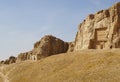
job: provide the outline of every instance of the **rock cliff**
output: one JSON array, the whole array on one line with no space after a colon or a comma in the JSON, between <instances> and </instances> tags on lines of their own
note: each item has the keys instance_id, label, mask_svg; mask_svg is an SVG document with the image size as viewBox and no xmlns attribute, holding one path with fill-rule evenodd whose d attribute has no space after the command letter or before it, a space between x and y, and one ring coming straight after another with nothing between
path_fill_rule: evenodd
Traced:
<instances>
[{"instance_id":1,"label":"rock cliff","mask_svg":"<svg viewBox=\"0 0 120 82\"><path fill-rule=\"evenodd\" d=\"M108 9L104 10L102 10L94 14L90 14L79 26L75 41L75 46L74 50L77 51L75 50L86 49L105 49L116 48L120 48L120 2L118 3L117 3Z\"/></svg>"},{"instance_id":2,"label":"rock cliff","mask_svg":"<svg viewBox=\"0 0 120 82\"><path fill-rule=\"evenodd\" d=\"M20 61L31 60L39 60L39 59L47 57L52 55L69 52L75 51L83 49L105 49L120 48L120 2L117 3L111 7L105 10L102 10L94 14L91 14L79 25L77 34L76 35L75 41L71 42L65 42L62 40L55 37L51 35L47 35L45 36L39 41L34 44L34 46L33 50L24 53L20 53L17 58L17 63L18 62ZM1 63L9 64L10 63L14 63L16 60L16 58L14 58L12 57L5 61L1 61Z\"/></svg>"},{"instance_id":3,"label":"rock cliff","mask_svg":"<svg viewBox=\"0 0 120 82\"><path fill-rule=\"evenodd\" d=\"M57 54L63 53L67 52L69 45L67 42L62 41L62 40L55 37L51 35L47 35L45 36L39 41L34 44L34 49L28 52L19 54L17 60L17 61L32 60L38 60L42 58Z\"/></svg>"}]
</instances>

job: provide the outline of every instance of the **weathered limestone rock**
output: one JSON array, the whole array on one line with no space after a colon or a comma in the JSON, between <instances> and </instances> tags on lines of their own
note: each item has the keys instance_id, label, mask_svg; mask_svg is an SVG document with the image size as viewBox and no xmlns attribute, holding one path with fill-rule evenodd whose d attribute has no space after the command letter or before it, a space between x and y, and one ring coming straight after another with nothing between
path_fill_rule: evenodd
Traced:
<instances>
[{"instance_id":1,"label":"weathered limestone rock","mask_svg":"<svg viewBox=\"0 0 120 82\"><path fill-rule=\"evenodd\" d=\"M30 56L29 52L25 52L27 53L20 53L17 58L17 62L28 60L29 60L29 56Z\"/></svg>"},{"instance_id":2,"label":"weathered limestone rock","mask_svg":"<svg viewBox=\"0 0 120 82\"><path fill-rule=\"evenodd\" d=\"M64 53L68 50L68 43L65 42L51 35L47 35L44 37L39 41L34 44L34 48L32 52L34 52L30 55L37 55L37 58L40 59L45 57L50 56L55 54Z\"/></svg>"},{"instance_id":3,"label":"weathered limestone rock","mask_svg":"<svg viewBox=\"0 0 120 82\"><path fill-rule=\"evenodd\" d=\"M67 52L69 44L68 46L68 43L61 40L51 35L47 35L44 37L39 41L34 44L34 49L32 51L24 53L19 54L17 60L17 61L32 60L38 60L42 58L57 54L62 53L63 53Z\"/></svg>"},{"instance_id":4,"label":"weathered limestone rock","mask_svg":"<svg viewBox=\"0 0 120 82\"><path fill-rule=\"evenodd\" d=\"M69 47L67 52L73 52L74 50L75 42L69 42L68 45L69 43Z\"/></svg>"},{"instance_id":5,"label":"weathered limestone rock","mask_svg":"<svg viewBox=\"0 0 120 82\"><path fill-rule=\"evenodd\" d=\"M77 51L75 50L86 49L105 49L116 48L120 48L120 2L118 3L117 3L110 8L105 10L102 10L94 14L90 14L79 26L79 29L76 36L75 42L75 46L74 50Z\"/></svg>"}]
</instances>

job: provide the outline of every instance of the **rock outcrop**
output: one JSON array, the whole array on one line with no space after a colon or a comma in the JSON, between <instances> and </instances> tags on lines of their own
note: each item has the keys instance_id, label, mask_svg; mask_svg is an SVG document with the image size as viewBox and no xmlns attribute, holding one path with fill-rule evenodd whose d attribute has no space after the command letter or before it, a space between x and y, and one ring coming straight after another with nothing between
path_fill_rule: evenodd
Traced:
<instances>
[{"instance_id":1,"label":"rock outcrop","mask_svg":"<svg viewBox=\"0 0 120 82\"><path fill-rule=\"evenodd\" d=\"M24 53L20 53L17 58L17 62L28 60L30 59L30 52L26 52Z\"/></svg>"},{"instance_id":2,"label":"rock outcrop","mask_svg":"<svg viewBox=\"0 0 120 82\"><path fill-rule=\"evenodd\" d=\"M75 42L68 42L69 46L67 53L68 52L73 52L74 50Z\"/></svg>"},{"instance_id":3,"label":"rock outcrop","mask_svg":"<svg viewBox=\"0 0 120 82\"><path fill-rule=\"evenodd\" d=\"M4 62L3 60L1 61L0 62L2 64L9 64L16 63L16 60L17 58L13 56L10 56L8 60L7 58Z\"/></svg>"},{"instance_id":4,"label":"rock outcrop","mask_svg":"<svg viewBox=\"0 0 120 82\"><path fill-rule=\"evenodd\" d=\"M63 53L67 52L69 45L67 42L62 41L62 40L55 37L51 35L47 35L44 37L39 41L34 44L34 49L29 52L19 54L17 60L17 61L32 60L38 60L42 58L57 54Z\"/></svg>"},{"instance_id":5,"label":"rock outcrop","mask_svg":"<svg viewBox=\"0 0 120 82\"><path fill-rule=\"evenodd\" d=\"M105 49L120 48L120 2L117 3L108 9L104 10L102 10L94 14L90 14L79 26L78 29L79 29L76 36L75 41L71 42L65 42L62 40L55 37L51 35L47 35L44 37L39 41L34 44L34 46L33 50L24 53L20 53L17 58L17 62L21 61L30 60L39 60L39 59L47 57L52 55L69 52L75 51L83 49ZM9 64L12 63L16 62L16 58L12 57L9 58L9 59L5 61L1 61L1 63Z\"/></svg>"},{"instance_id":6,"label":"rock outcrop","mask_svg":"<svg viewBox=\"0 0 120 82\"><path fill-rule=\"evenodd\" d=\"M79 29L76 36L75 42L75 46L74 50L77 51L75 50L86 49L105 49L116 48L120 48L120 2L118 3L117 3L110 8L105 10L102 10L94 14L90 14L79 26Z\"/></svg>"}]
</instances>

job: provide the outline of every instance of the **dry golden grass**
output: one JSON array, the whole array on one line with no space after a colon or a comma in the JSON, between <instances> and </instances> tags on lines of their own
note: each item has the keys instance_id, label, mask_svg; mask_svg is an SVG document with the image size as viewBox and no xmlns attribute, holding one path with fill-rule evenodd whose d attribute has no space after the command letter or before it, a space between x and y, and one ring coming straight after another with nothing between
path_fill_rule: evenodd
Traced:
<instances>
[{"instance_id":1,"label":"dry golden grass","mask_svg":"<svg viewBox=\"0 0 120 82\"><path fill-rule=\"evenodd\" d=\"M120 49L116 50L87 50L76 52L69 53L57 55L52 56L35 62L30 61L20 62L22 63L13 64L8 66L3 70L5 71L4 73L10 72L9 76L10 82L120 82Z\"/></svg>"},{"instance_id":2,"label":"dry golden grass","mask_svg":"<svg viewBox=\"0 0 120 82\"><path fill-rule=\"evenodd\" d=\"M3 82L3 80L1 76L0 78L0 82Z\"/></svg>"}]
</instances>

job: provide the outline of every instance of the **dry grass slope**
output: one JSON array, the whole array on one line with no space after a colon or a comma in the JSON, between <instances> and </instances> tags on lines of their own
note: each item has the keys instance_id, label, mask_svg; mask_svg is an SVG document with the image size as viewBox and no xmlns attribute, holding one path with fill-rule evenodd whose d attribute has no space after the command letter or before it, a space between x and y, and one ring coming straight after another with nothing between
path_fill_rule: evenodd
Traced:
<instances>
[{"instance_id":1,"label":"dry grass slope","mask_svg":"<svg viewBox=\"0 0 120 82\"><path fill-rule=\"evenodd\" d=\"M36 62L28 61L20 63L14 64L8 66L4 69L4 73L6 73L9 71L10 71L9 76L8 74L10 82L119 82L120 80L120 49L117 50L87 50L76 52L69 53L57 55L51 56ZM0 77L0 82L2 82L1 79Z\"/></svg>"},{"instance_id":2,"label":"dry grass slope","mask_svg":"<svg viewBox=\"0 0 120 82\"><path fill-rule=\"evenodd\" d=\"M0 82L3 82L3 80L0 76Z\"/></svg>"}]
</instances>

